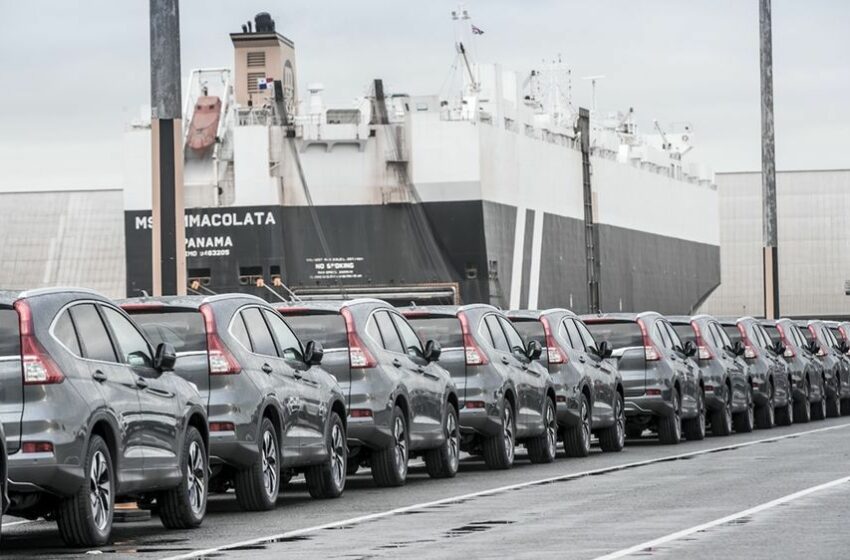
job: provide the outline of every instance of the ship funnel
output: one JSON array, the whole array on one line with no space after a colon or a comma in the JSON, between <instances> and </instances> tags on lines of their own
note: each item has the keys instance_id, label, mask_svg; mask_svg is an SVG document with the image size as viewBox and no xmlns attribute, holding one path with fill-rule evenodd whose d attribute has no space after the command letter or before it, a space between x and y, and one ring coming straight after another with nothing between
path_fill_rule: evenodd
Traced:
<instances>
[{"instance_id":1,"label":"ship funnel","mask_svg":"<svg viewBox=\"0 0 850 560\"><path fill-rule=\"evenodd\" d=\"M275 23L271 15L267 12L261 12L256 15L254 19L256 32L261 33L271 33L275 32Z\"/></svg>"}]
</instances>

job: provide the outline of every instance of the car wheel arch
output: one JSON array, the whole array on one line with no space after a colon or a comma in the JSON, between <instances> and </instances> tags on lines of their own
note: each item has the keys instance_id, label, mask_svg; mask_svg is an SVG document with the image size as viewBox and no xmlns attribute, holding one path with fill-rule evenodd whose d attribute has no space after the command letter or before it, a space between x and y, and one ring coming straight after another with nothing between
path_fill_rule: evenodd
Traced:
<instances>
[{"instance_id":1,"label":"car wheel arch","mask_svg":"<svg viewBox=\"0 0 850 560\"><path fill-rule=\"evenodd\" d=\"M393 401L393 407L397 406L401 409L407 423L408 429L409 431L411 424L411 415L408 397L405 393L399 393Z\"/></svg>"},{"instance_id":2,"label":"car wheel arch","mask_svg":"<svg viewBox=\"0 0 850 560\"><path fill-rule=\"evenodd\" d=\"M286 431L286 424L287 416L284 407L275 399L267 398L259 408L260 413L257 418L256 424L260 426L264 418L269 418L277 433L278 446L282 451L283 442L283 438Z\"/></svg>"},{"instance_id":3,"label":"car wheel arch","mask_svg":"<svg viewBox=\"0 0 850 560\"><path fill-rule=\"evenodd\" d=\"M106 444L109 451L113 469L117 475L119 471L121 454L118 448L119 437L118 434L120 431L117 421L110 415L103 413L93 416L89 424L89 428L85 440L86 450L90 443L92 436L96 435L102 438Z\"/></svg>"}]
</instances>

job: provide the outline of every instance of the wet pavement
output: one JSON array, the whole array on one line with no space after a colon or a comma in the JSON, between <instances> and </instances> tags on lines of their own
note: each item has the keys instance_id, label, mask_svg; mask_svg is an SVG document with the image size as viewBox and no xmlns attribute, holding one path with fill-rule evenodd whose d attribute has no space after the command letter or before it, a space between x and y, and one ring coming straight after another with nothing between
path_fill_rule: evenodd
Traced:
<instances>
[{"instance_id":1,"label":"wet pavement","mask_svg":"<svg viewBox=\"0 0 850 560\"><path fill-rule=\"evenodd\" d=\"M396 489L377 489L366 471L352 478L341 500L311 501L301 480L294 481L274 512L250 513L240 512L232 495L213 495L204 525L196 531L165 531L156 519L115 525L113 545L94 551L65 550L53 523L39 522L8 526L15 519L4 518L3 557L75 558L107 553L110 557L165 558L241 543L235 548L207 551L206 558L244 558L269 557L357 559L376 558L444 558L448 556L483 558L595 558L739 512L802 490L850 475L850 421L845 418L663 447L654 440L629 441L624 453L604 455L596 449L588 459L559 459L551 465L531 465L523 456L511 471L489 472L480 460L465 459L457 479L440 481L429 479L421 466L412 468L408 486ZM633 557L684 558L841 558L850 556L850 483L846 483L635 553ZM770 437L771 441L748 445Z\"/></svg>"}]
</instances>

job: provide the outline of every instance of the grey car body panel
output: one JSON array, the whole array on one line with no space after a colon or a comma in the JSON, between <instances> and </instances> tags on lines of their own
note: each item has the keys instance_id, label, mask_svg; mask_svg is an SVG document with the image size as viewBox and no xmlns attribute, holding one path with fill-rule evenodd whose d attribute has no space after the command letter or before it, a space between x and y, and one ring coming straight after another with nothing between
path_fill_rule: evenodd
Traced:
<instances>
[{"instance_id":1,"label":"grey car body panel","mask_svg":"<svg viewBox=\"0 0 850 560\"><path fill-rule=\"evenodd\" d=\"M513 322L526 321L540 322L544 318L548 321L552 335L560 350L568 358L562 363L549 363L545 336L541 343L544 349L537 361L548 370L552 379L557 398L557 412L559 424L563 426L574 426L580 423L580 404L583 393L588 396L592 412L591 425L594 430L609 427L617 421L614 415L614 401L623 390L622 379L615 359L603 359L596 353L585 348L574 348L572 341L568 337L564 321L580 321L577 315L569 310L556 308L545 310L513 310L506 313Z\"/></svg>"},{"instance_id":2,"label":"grey car body panel","mask_svg":"<svg viewBox=\"0 0 850 560\"><path fill-rule=\"evenodd\" d=\"M247 295L228 294L215 296L185 296L128 299L120 301L135 314L192 311L200 313L201 306L206 305L212 310L219 338L241 367L240 373L211 375L206 352L179 353L174 372L206 389L209 421L219 423L233 423L234 431L212 431L210 439L210 458L213 465L225 465L239 469L250 467L260 459L258 440L261 420L266 413L277 419L282 467L299 468L326 462L329 457L326 441L330 411L336 407L345 423L345 400L339 384L321 365L309 366L302 361L282 358L276 345L277 355L259 354L241 344L230 329L234 321L241 320L241 312L253 308L270 313L285 322L270 304L259 298Z\"/></svg>"},{"instance_id":3,"label":"grey car body panel","mask_svg":"<svg viewBox=\"0 0 850 560\"><path fill-rule=\"evenodd\" d=\"M756 353L755 357L744 359L749 366L749 375L753 389L754 400L757 406L762 406L769 402L770 388L771 383L774 389L774 403L776 407L784 406L792 396L792 389L788 381L788 367L783 357L776 354L771 346L772 342L769 336L762 326L760 321L752 317L742 317L737 319L723 318L718 321L727 329L735 328L742 342L753 347ZM746 336L742 337L740 333L743 327Z\"/></svg>"},{"instance_id":4,"label":"grey car body panel","mask_svg":"<svg viewBox=\"0 0 850 560\"><path fill-rule=\"evenodd\" d=\"M796 322L787 318L775 320L761 320L763 325L775 325L780 334L781 341L791 353L786 352L783 358L786 364L786 369L793 398L798 399L806 398L807 393L810 401L814 402L820 400L823 374L823 367L816 355L812 354L805 346L805 338ZM812 390L806 391L807 383Z\"/></svg>"},{"instance_id":5,"label":"grey car body panel","mask_svg":"<svg viewBox=\"0 0 850 560\"><path fill-rule=\"evenodd\" d=\"M735 354L730 346L722 338L718 341L718 336L725 336L720 323L716 318L704 314L691 317L685 316L668 316L667 318L674 327L686 325L693 333L692 338L696 336L693 327L694 322L699 329L703 343L711 354L709 359L694 359L702 372L705 389L706 406L710 410L722 409L727 403L731 391L732 412L741 412L747 409L747 387L749 383L749 366L743 358ZM722 335L710 334L713 329L721 329Z\"/></svg>"},{"instance_id":6,"label":"grey car body panel","mask_svg":"<svg viewBox=\"0 0 850 560\"><path fill-rule=\"evenodd\" d=\"M357 337L376 361L375 367L351 368L347 335L344 349L331 344L326 350L326 358L330 357L330 370L341 384L349 410L370 410L372 415L368 417L348 417L348 439L350 449L364 448L374 450L386 449L394 444L392 422L395 406L399 405L406 413L409 429L410 451L418 452L439 447L446 439L443 423L447 406L458 400L457 389L448 372L437 362L429 362L422 357L386 349L381 340L375 340L366 330L376 313L391 313L404 320L398 310L381 300L363 298L345 301L300 303L278 307L284 317L341 314L344 308L350 314ZM293 322L294 330L299 333L298 322ZM338 327L346 329L344 321ZM339 338L340 333L333 333L334 338Z\"/></svg>"},{"instance_id":7,"label":"grey car body panel","mask_svg":"<svg viewBox=\"0 0 850 560\"><path fill-rule=\"evenodd\" d=\"M678 386L681 396L681 418L695 418L699 412L697 404L697 394L703 382L701 370L692 359L660 338L660 329L669 324L663 316L652 311L640 313L612 313L580 316L596 339L601 341L594 326L607 323L643 323L659 355L659 360L647 361L644 347L620 347L612 346L613 356L618 358L618 366L626 391L626 416L630 423L646 423L654 417L672 415L674 411L671 402L673 389ZM647 389L658 389L661 395L647 395Z\"/></svg>"},{"instance_id":8,"label":"grey car body panel","mask_svg":"<svg viewBox=\"0 0 850 560\"><path fill-rule=\"evenodd\" d=\"M850 394L850 369L846 355L840 352L836 347L837 340L833 341L834 335L831 331L829 322L817 320L812 320L807 322L807 327L814 330L817 341L824 356L818 356L823 366L826 379L827 392L830 397L839 398L847 398Z\"/></svg>"},{"instance_id":9,"label":"grey car body panel","mask_svg":"<svg viewBox=\"0 0 850 560\"><path fill-rule=\"evenodd\" d=\"M463 306L434 306L407 308L403 310L406 315L418 319L459 317L460 312L464 314L468 322L470 333L479 349L486 355L488 364L467 366L465 348L453 349L445 353L446 359L441 355L440 362L445 365L459 385L463 387L464 402L483 402L483 408L462 407L460 413L460 426L466 440L465 446L477 436L492 437L502 433L501 409L508 394L514 399L516 416L516 437L519 441L537 436L545 430L543 418L547 398L555 399L555 387L547 368L517 352L507 352L494 348L492 341L485 339L481 331L487 316L501 317L510 327L510 321L505 314L494 307L482 303Z\"/></svg>"},{"instance_id":10,"label":"grey car body panel","mask_svg":"<svg viewBox=\"0 0 850 560\"><path fill-rule=\"evenodd\" d=\"M833 332L838 340L842 341L850 347L850 322L825 321L825 323ZM847 370L847 378L845 384L845 378L842 376L841 393L841 397L844 398L850 397L850 349L846 354L841 355L842 359Z\"/></svg>"},{"instance_id":11,"label":"grey car body panel","mask_svg":"<svg viewBox=\"0 0 850 560\"><path fill-rule=\"evenodd\" d=\"M39 343L64 376L63 382L43 385L25 385L23 392L23 414L20 423L21 441L51 442L54 452L34 453L15 452L9 455L8 470L12 512L29 516L33 500L21 500L24 494L70 496L87 480L80 459L85 454L90 437L96 425L107 434L107 443L112 447L116 478L116 496L135 495L172 488L183 479L176 450L181 449L189 422L197 423L206 441L207 437L206 412L199 394L193 386L169 371L161 372L145 367L136 367L114 361L102 361L81 357L65 346L53 333L54 322L67 309L76 310L81 305L94 305L102 322L105 317L104 310L109 308L132 324L126 314L107 299L95 292L79 289L48 289L21 293L14 299L26 301L32 313L34 334ZM117 338L108 321L103 321L114 348ZM96 370L105 374L106 379L99 383L91 375ZM90 334L77 329L77 338L84 344ZM139 330L152 357L154 348ZM112 390L125 394L121 399L113 399ZM133 389L125 384L132 379Z\"/></svg>"}]
</instances>

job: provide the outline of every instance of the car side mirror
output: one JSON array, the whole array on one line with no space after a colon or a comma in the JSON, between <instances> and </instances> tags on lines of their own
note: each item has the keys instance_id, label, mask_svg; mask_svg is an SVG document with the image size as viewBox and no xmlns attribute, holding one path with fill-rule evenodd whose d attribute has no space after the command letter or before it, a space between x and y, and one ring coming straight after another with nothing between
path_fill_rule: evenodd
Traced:
<instances>
[{"instance_id":1,"label":"car side mirror","mask_svg":"<svg viewBox=\"0 0 850 560\"><path fill-rule=\"evenodd\" d=\"M313 340L308 342L305 347L304 360L305 364L310 365L308 366L318 365L322 362L324 351L321 342Z\"/></svg>"},{"instance_id":2,"label":"car side mirror","mask_svg":"<svg viewBox=\"0 0 850 560\"><path fill-rule=\"evenodd\" d=\"M839 351L843 354L847 354L850 350L850 346L848 346L847 342L843 340L839 343Z\"/></svg>"},{"instance_id":3,"label":"car side mirror","mask_svg":"<svg viewBox=\"0 0 850 560\"><path fill-rule=\"evenodd\" d=\"M692 341L688 340L684 344L682 351L685 356L690 357L694 356L697 351L696 345Z\"/></svg>"},{"instance_id":4,"label":"car side mirror","mask_svg":"<svg viewBox=\"0 0 850 560\"><path fill-rule=\"evenodd\" d=\"M745 352L745 347L741 341L735 341L732 345L730 349L732 353L736 356L742 356Z\"/></svg>"},{"instance_id":5,"label":"car side mirror","mask_svg":"<svg viewBox=\"0 0 850 560\"><path fill-rule=\"evenodd\" d=\"M169 343L164 342L159 344L156 349L154 359L154 368L160 372L169 371L173 371L177 357L174 347Z\"/></svg>"},{"instance_id":6,"label":"car side mirror","mask_svg":"<svg viewBox=\"0 0 850 560\"><path fill-rule=\"evenodd\" d=\"M812 341L807 345L807 349L810 353L814 354L817 354L820 350L819 346L816 341Z\"/></svg>"},{"instance_id":7,"label":"car side mirror","mask_svg":"<svg viewBox=\"0 0 850 560\"><path fill-rule=\"evenodd\" d=\"M428 340L425 346L424 358L429 362L434 362L438 360L440 356L442 351L440 343L436 340L430 339L432 340Z\"/></svg>"},{"instance_id":8,"label":"car side mirror","mask_svg":"<svg viewBox=\"0 0 850 560\"><path fill-rule=\"evenodd\" d=\"M608 342L609 341L602 341L597 344L596 350L596 354L602 359L609 358L612 354L612 350Z\"/></svg>"},{"instance_id":9,"label":"car side mirror","mask_svg":"<svg viewBox=\"0 0 850 560\"><path fill-rule=\"evenodd\" d=\"M786 347L781 341L777 341L774 346L773 349L776 355L780 356L784 355L785 351L786 351Z\"/></svg>"},{"instance_id":10,"label":"car side mirror","mask_svg":"<svg viewBox=\"0 0 850 560\"><path fill-rule=\"evenodd\" d=\"M539 341L535 340L530 340L527 345L526 356L531 360L536 360L541 356L542 352L542 346Z\"/></svg>"}]
</instances>

